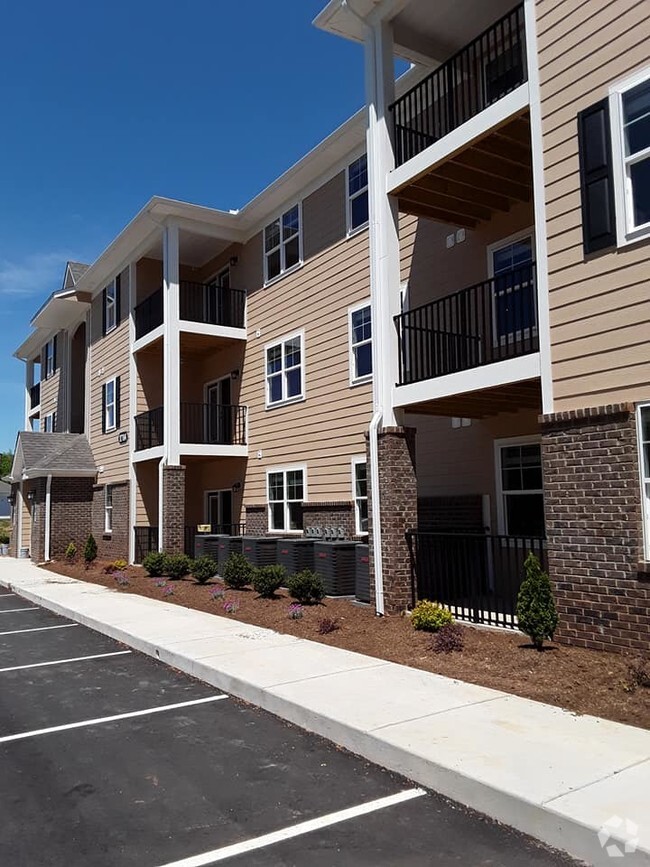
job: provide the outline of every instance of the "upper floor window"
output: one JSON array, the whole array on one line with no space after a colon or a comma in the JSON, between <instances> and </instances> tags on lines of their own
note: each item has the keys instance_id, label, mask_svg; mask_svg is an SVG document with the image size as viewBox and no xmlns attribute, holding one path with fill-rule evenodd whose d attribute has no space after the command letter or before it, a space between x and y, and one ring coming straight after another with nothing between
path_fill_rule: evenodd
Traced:
<instances>
[{"instance_id":1,"label":"upper floor window","mask_svg":"<svg viewBox=\"0 0 650 867\"><path fill-rule=\"evenodd\" d=\"M47 379L51 377L54 373L56 368L56 335L46 343L45 348L44 373L44 378Z\"/></svg>"},{"instance_id":2,"label":"upper floor window","mask_svg":"<svg viewBox=\"0 0 650 867\"><path fill-rule=\"evenodd\" d=\"M120 317L120 276L118 276L106 286L103 292L103 333L105 335L115 329L119 323Z\"/></svg>"},{"instance_id":3,"label":"upper floor window","mask_svg":"<svg viewBox=\"0 0 650 867\"><path fill-rule=\"evenodd\" d=\"M513 536L543 537L545 532L541 453L541 448L538 442L524 441L516 442L511 441L498 445L498 466L501 500L499 504L500 530L506 534Z\"/></svg>"},{"instance_id":4,"label":"upper floor window","mask_svg":"<svg viewBox=\"0 0 650 867\"><path fill-rule=\"evenodd\" d=\"M618 182L621 213L617 217L627 239L632 240L650 233L650 70L646 70L643 78L636 76L614 89L612 97L613 107L612 115L615 150L620 150L618 165L614 166Z\"/></svg>"},{"instance_id":5,"label":"upper floor window","mask_svg":"<svg viewBox=\"0 0 650 867\"><path fill-rule=\"evenodd\" d=\"M289 468L280 470L269 470L267 477L269 518L268 525L271 531L294 532L303 530L302 504L305 499L305 468Z\"/></svg>"},{"instance_id":6,"label":"upper floor window","mask_svg":"<svg viewBox=\"0 0 650 867\"><path fill-rule=\"evenodd\" d=\"M352 384L368 380L372 375L372 334L371 307L369 303L349 309L349 323L350 379Z\"/></svg>"},{"instance_id":7,"label":"upper floor window","mask_svg":"<svg viewBox=\"0 0 650 867\"><path fill-rule=\"evenodd\" d=\"M301 259L301 205L297 204L275 220L264 229L264 244L265 282L272 280L300 263Z\"/></svg>"},{"instance_id":8,"label":"upper floor window","mask_svg":"<svg viewBox=\"0 0 650 867\"><path fill-rule=\"evenodd\" d=\"M281 340L276 343L267 346L265 350L266 368L266 400L267 406L275 405L302 399L304 395L303 335L300 333Z\"/></svg>"},{"instance_id":9,"label":"upper floor window","mask_svg":"<svg viewBox=\"0 0 650 867\"><path fill-rule=\"evenodd\" d=\"M347 210L348 232L350 233L366 225L369 219L367 156L365 153L347 167Z\"/></svg>"},{"instance_id":10,"label":"upper floor window","mask_svg":"<svg viewBox=\"0 0 650 867\"><path fill-rule=\"evenodd\" d=\"M533 274L533 236L523 236L511 241L497 244L490 248L490 268L494 281L494 302L495 336L497 340L518 339L528 335L537 323L536 296Z\"/></svg>"},{"instance_id":11,"label":"upper floor window","mask_svg":"<svg viewBox=\"0 0 650 867\"><path fill-rule=\"evenodd\" d=\"M55 428L55 413L50 413L44 417L43 424L43 432L53 432Z\"/></svg>"},{"instance_id":12,"label":"upper floor window","mask_svg":"<svg viewBox=\"0 0 650 867\"><path fill-rule=\"evenodd\" d=\"M120 424L119 414L120 410L120 377L115 377L104 384L102 388L102 429L104 433L116 430Z\"/></svg>"}]
</instances>

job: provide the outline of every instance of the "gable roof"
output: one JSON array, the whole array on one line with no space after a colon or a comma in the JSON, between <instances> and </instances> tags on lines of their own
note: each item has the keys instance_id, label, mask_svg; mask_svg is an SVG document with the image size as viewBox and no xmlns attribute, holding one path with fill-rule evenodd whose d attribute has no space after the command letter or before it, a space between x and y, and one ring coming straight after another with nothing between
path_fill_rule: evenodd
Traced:
<instances>
[{"instance_id":1,"label":"gable roof","mask_svg":"<svg viewBox=\"0 0 650 867\"><path fill-rule=\"evenodd\" d=\"M10 479L14 481L51 475L67 477L94 476L97 470L92 452L87 439L83 434L50 433L26 431L21 431L18 435Z\"/></svg>"},{"instance_id":2,"label":"gable roof","mask_svg":"<svg viewBox=\"0 0 650 867\"><path fill-rule=\"evenodd\" d=\"M68 261L66 267L62 287L65 290L73 287L88 269L89 265L72 261Z\"/></svg>"}]
</instances>

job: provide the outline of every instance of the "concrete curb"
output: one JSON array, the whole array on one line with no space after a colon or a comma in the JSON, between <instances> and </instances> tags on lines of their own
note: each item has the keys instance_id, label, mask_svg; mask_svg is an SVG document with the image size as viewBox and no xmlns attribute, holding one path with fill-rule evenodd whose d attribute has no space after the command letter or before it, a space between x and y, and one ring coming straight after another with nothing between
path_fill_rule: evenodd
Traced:
<instances>
[{"instance_id":1,"label":"concrete curb","mask_svg":"<svg viewBox=\"0 0 650 867\"><path fill-rule=\"evenodd\" d=\"M392 743L381 735L394 727L390 725L373 730L365 730L304 706L297 701L278 694L278 687L266 688L219 670L217 662L206 664L188 654L164 646L156 640L139 636L129 623L117 626L97 616L84 613L50 598L38 589L3 579L0 583L29 601L108 636L230 694L260 707L296 725L326 738L358 755L536 838L589 864L610 866L613 860L602 848L598 839L599 825L582 821L550 803L539 803L503 789L497 788L459 770L447 767L419 753L415 742L409 748ZM635 853L625 854L624 864L628 867L648 867L650 863L650 846L645 847L645 839ZM115 592L99 586L97 596ZM378 668L385 663L372 659ZM75 579L64 579L61 583L72 583ZM495 693L495 701L504 694ZM161 605L157 600L146 600Z\"/></svg>"}]
</instances>

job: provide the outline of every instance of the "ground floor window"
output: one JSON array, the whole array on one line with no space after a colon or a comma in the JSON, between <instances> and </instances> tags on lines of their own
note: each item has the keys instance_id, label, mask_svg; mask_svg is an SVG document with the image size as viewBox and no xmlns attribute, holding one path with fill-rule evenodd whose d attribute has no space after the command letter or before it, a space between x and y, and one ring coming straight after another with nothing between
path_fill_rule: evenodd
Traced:
<instances>
[{"instance_id":1,"label":"ground floor window","mask_svg":"<svg viewBox=\"0 0 650 867\"><path fill-rule=\"evenodd\" d=\"M267 477L269 523L269 530L276 531L294 532L303 530L302 509L302 504L305 499L305 468L288 468L269 471Z\"/></svg>"},{"instance_id":2,"label":"ground floor window","mask_svg":"<svg viewBox=\"0 0 650 867\"><path fill-rule=\"evenodd\" d=\"M113 529L113 485L106 485L104 491L105 496L104 509L104 533L112 533Z\"/></svg>"},{"instance_id":3,"label":"ground floor window","mask_svg":"<svg viewBox=\"0 0 650 867\"><path fill-rule=\"evenodd\" d=\"M541 453L541 447L538 442L526 441L509 441L497 445L498 468L497 468L500 493L500 530L506 534L513 536L544 537L545 533Z\"/></svg>"},{"instance_id":4,"label":"ground floor window","mask_svg":"<svg viewBox=\"0 0 650 867\"><path fill-rule=\"evenodd\" d=\"M367 465L365 456L352 459L352 478L353 494L355 506L355 530L357 535L368 534L368 507L367 484Z\"/></svg>"},{"instance_id":5,"label":"ground floor window","mask_svg":"<svg viewBox=\"0 0 650 867\"><path fill-rule=\"evenodd\" d=\"M650 560L650 404L638 406L637 417L637 430L639 446L640 475L641 487L641 496L643 507L644 547L645 558Z\"/></svg>"}]
</instances>

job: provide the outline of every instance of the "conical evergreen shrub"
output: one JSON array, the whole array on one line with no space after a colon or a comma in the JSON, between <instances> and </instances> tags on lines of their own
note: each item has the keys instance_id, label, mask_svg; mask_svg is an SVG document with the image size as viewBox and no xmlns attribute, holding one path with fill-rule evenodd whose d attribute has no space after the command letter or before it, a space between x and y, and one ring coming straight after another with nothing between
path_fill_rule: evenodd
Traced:
<instances>
[{"instance_id":1,"label":"conical evergreen shrub","mask_svg":"<svg viewBox=\"0 0 650 867\"><path fill-rule=\"evenodd\" d=\"M97 544L91 532L87 538L84 548L84 559L87 565L89 565L96 559L97 555Z\"/></svg>"},{"instance_id":2,"label":"conical evergreen shrub","mask_svg":"<svg viewBox=\"0 0 650 867\"><path fill-rule=\"evenodd\" d=\"M520 588L517 602L516 613L520 630L530 637L533 644L538 651L542 651L544 639L552 639L558 622L558 617L552 593L551 583L548 574L542 570L539 559L531 552L527 557L524 566L525 576Z\"/></svg>"}]
</instances>

